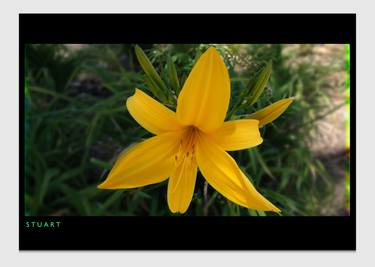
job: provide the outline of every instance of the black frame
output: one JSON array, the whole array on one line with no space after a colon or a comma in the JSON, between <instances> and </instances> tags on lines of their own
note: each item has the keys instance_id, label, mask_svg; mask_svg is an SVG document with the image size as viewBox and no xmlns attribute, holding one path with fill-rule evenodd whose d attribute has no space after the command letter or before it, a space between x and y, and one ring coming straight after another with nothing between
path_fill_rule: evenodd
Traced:
<instances>
[{"instance_id":1,"label":"black frame","mask_svg":"<svg viewBox=\"0 0 375 267\"><path fill-rule=\"evenodd\" d=\"M20 72L19 105L20 148L19 159L20 176L19 201L19 250L26 250L151 250L315 250L356 250L356 144L355 139L356 95L356 14L350 14L120 14L73 14L19 14L19 68ZM304 217L95 217L70 216L66 217L24 216L24 163L25 159L24 142L24 75L25 47L26 43L344 43L350 44L351 109L350 114L350 175L351 183L350 216ZM59 228L31 228L25 226L34 221L42 222L60 221ZM238 34L246 31L246 35ZM235 23L236 29L230 24Z\"/></svg>"}]
</instances>

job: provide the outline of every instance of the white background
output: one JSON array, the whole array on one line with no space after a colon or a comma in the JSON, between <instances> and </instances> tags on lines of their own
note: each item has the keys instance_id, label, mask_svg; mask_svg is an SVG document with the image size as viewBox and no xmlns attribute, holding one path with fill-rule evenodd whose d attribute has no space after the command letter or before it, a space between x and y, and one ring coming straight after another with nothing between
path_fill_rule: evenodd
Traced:
<instances>
[{"instance_id":1,"label":"white background","mask_svg":"<svg viewBox=\"0 0 375 267\"><path fill-rule=\"evenodd\" d=\"M106 0L101 2L72 0L54 1L11 1L1 0L0 5L0 34L1 38L0 59L0 124L0 199L0 266L76 266L113 266L117 265L128 266L201 266L291 266L375 266L374 205L375 176L374 172L375 162L374 127L375 121L374 84L375 70L374 63L375 9L372 1L339 1L317 0L312 1L290 0L241 1L237 0L224 1L220 0L205 1L201 0L169 1L146 1L142 0L124 1ZM357 252L205 252L18 252L18 89L18 13L63 13L105 13L152 13L156 12L169 13L237 13L357 13L357 217Z\"/></svg>"}]
</instances>

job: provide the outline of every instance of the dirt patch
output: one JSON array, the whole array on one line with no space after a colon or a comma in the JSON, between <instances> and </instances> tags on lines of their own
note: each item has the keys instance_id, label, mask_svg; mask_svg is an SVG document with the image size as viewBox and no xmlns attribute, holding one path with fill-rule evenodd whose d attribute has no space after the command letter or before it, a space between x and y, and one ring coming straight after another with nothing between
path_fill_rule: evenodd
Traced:
<instances>
[{"instance_id":1,"label":"dirt patch","mask_svg":"<svg viewBox=\"0 0 375 267\"><path fill-rule=\"evenodd\" d=\"M293 60L292 64L308 63L331 67L335 69L325 80L322 85L329 95L329 107L326 113L316 121L317 127L317 131L314 138L310 143L310 148L316 156L325 166L332 178L334 185L332 192L333 196L329 196L330 200L330 205L322 205L321 211L321 215L345 215L345 203L346 199L345 186L345 161L347 160L346 145L346 137L345 120L346 108L344 104L346 96L345 93L345 45L340 45L330 44L328 45L288 45L284 52L292 52L298 54L298 60Z\"/></svg>"}]
</instances>

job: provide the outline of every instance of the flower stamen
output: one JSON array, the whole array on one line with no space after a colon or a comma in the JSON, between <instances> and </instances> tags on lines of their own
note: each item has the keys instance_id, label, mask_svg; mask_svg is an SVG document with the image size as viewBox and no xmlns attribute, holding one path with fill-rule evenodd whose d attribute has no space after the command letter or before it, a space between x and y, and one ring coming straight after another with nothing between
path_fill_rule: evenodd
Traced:
<instances>
[{"instance_id":1,"label":"flower stamen","mask_svg":"<svg viewBox=\"0 0 375 267\"><path fill-rule=\"evenodd\" d=\"M193 126L190 126L182 137L179 143L179 148L177 153L174 158L175 160L175 173L179 173L183 172L186 168L191 169L193 165L196 161L195 156L195 150L196 138L199 130ZM172 192L174 192L178 186L179 182L180 184L181 177L179 174L178 180L175 185L172 189Z\"/></svg>"}]
</instances>

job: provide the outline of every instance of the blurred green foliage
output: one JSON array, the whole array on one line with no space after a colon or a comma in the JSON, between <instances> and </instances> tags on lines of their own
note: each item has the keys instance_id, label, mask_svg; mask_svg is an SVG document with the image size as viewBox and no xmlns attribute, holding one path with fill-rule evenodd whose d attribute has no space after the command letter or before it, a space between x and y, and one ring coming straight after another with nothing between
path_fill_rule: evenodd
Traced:
<instances>
[{"instance_id":1,"label":"blurred green foliage","mask_svg":"<svg viewBox=\"0 0 375 267\"><path fill-rule=\"evenodd\" d=\"M26 118L25 147L26 151L25 196L25 215L95 215L99 216L148 215L172 215L168 209L166 197L167 182L136 189L111 191L96 189L97 185L104 180L113 163L121 151L130 145L152 136L134 121L127 111L125 105L126 98L133 94L136 87L145 91L174 109L179 91L196 60L210 45L191 44L157 45L139 45L154 67L161 80L147 78L138 62L135 45L88 45L78 49L68 48L64 45L41 45L33 44L26 47ZM295 96L296 100L280 118L260 129L264 142L259 147L230 153L263 195L283 210L281 215L320 215L322 206L333 204L334 181L323 163L312 153L309 144L316 135L317 127L315 122L338 108L332 104L326 82L329 75L344 68L345 55L325 66L297 60L301 55L311 53L313 45L303 45L294 51L286 53L285 45L216 45L228 67L231 79L231 101L228 115L233 118L242 117L285 97ZM193 200L186 215L222 215L263 216L276 214L244 209L228 201L209 186L199 173ZM263 93L254 105L243 104L242 100L250 89L257 85L257 77L264 75L264 68L272 63L272 72ZM163 86L163 96L154 91Z\"/></svg>"}]
</instances>

